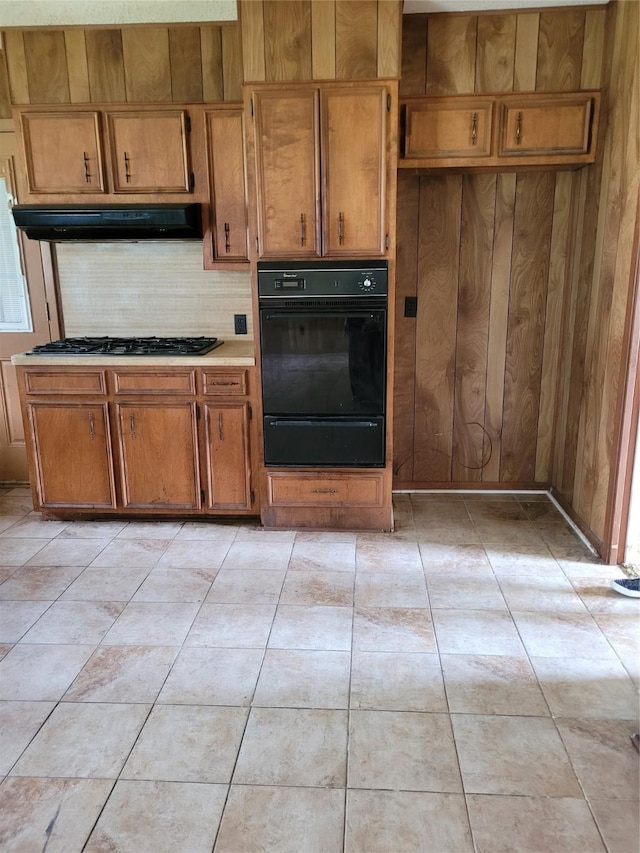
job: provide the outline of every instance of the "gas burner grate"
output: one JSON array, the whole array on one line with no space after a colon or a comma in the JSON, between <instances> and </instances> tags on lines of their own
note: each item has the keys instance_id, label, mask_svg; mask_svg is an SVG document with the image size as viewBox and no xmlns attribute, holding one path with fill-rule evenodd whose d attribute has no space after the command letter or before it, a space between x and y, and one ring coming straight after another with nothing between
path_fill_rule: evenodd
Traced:
<instances>
[{"instance_id":1,"label":"gas burner grate","mask_svg":"<svg viewBox=\"0 0 640 853\"><path fill-rule=\"evenodd\" d=\"M52 355L67 355L158 356L202 355L222 345L224 342L214 337L161 337L157 336L145 337L75 337L62 339L34 347L29 354Z\"/></svg>"}]
</instances>

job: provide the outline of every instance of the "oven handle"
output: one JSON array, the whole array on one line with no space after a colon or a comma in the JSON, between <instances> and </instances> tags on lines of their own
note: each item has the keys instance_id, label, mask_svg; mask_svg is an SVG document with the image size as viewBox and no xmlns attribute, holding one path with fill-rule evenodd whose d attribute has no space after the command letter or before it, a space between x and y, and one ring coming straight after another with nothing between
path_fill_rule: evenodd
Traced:
<instances>
[{"instance_id":1,"label":"oven handle","mask_svg":"<svg viewBox=\"0 0 640 853\"><path fill-rule=\"evenodd\" d=\"M324 311L320 313L324 317L331 317L348 319L352 318L368 317L375 318L377 315L382 323L382 315L385 309L375 309L371 310L361 309L354 309L347 311L340 312L332 311ZM288 319L294 317L302 317L315 316L315 313L308 310L301 311L299 310L269 312L267 309L262 309L262 316L264 320Z\"/></svg>"},{"instance_id":2,"label":"oven handle","mask_svg":"<svg viewBox=\"0 0 640 853\"><path fill-rule=\"evenodd\" d=\"M348 421L336 419L329 419L325 418L310 420L304 420L287 418L282 420L273 419L268 422L268 427L305 426L315 427L320 426L333 426L335 425L346 428L359 428L366 427L379 429L379 424L373 421L361 420Z\"/></svg>"}]
</instances>

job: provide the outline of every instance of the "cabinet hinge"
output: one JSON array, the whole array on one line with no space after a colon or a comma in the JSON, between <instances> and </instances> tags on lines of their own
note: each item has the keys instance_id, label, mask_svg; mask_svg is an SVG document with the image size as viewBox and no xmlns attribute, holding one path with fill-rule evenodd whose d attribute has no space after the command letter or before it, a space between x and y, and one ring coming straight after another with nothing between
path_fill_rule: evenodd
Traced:
<instances>
[{"instance_id":1,"label":"cabinet hinge","mask_svg":"<svg viewBox=\"0 0 640 853\"><path fill-rule=\"evenodd\" d=\"M387 111L390 112L391 108L391 96L388 92L387 97Z\"/></svg>"},{"instance_id":2,"label":"cabinet hinge","mask_svg":"<svg viewBox=\"0 0 640 853\"><path fill-rule=\"evenodd\" d=\"M51 319L50 312L50 307L48 302L46 303L46 307L47 321L51 322L50 321Z\"/></svg>"},{"instance_id":3,"label":"cabinet hinge","mask_svg":"<svg viewBox=\"0 0 640 853\"><path fill-rule=\"evenodd\" d=\"M386 234L385 239L385 248L388 250L390 246L390 239L388 234Z\"/></svg>"},{"instance_id":4,"label":"cabinet hinge","mask_svg":"<svg viewBox=\"0 0 640 853\"><path fill-rule=\"evenodd\" d=\"M196 419L199 420L200 420L201 416L200 405L198 404L197 403L195 407L196 413Z\"/></svg>"},{"instance_id":5,"label":"cabinet hinge","mask_svg":"<svg viewBox=\"0 0 640 853\"><path fill-rule=\"evenodd\" d=\"M250 493L250 503L253 505L255 502L255 492L252 490Z\"/></svg>"},{"instance_id":6,"label":"cabinet hinge","mask_svg":"<svg viewBox=\"0 0 640 853\"><path fill-rule=\"evenodd\" d=\"M200 493L200 498L202 503L204 503L205 497L205 495L204 490L201 490Z\"/></svg>"},{"instance_id":7,"label":"cabinet hinge","mask_svg":"<svg viewBox=\"0 0 640 853\"><path fill-rule=\"evenodd\" d=\"M195 176L193 172L192 171L189 175L189 187L190 191L193 191L195 187Z\"/></svg>"},{"instance_id":8,"label":"cabinet hinge","mask_svg":"<svg viewBox=\"0 0 640 853\"><path fill-rule=\"evenodd\" d=\"M255 240L255 246L257 252L259 250L259 246L258 237L256 237Z\"/></svg>"},{"instance_id":9,"label":"cabinet hinge","mask_svg":"<svg viewBox=\"0 0 640 853\"><path fill-rule=\"evenodd\" d=\"M185 124L186 132L189 133L191 132L191 120L190 116L187 115L185 119Z\"/></svg>"},{"instance_id":10,"label":"cabinet hinge","mask_svg":"<svg viewBox=\"0 0 640 853\"><path fill-rule=\"evenodd\" d=\"M254 115L254 109L253 100L251 97L250 102L250 114L252 118Z\"/></svg>"},{"instance_id":11,"label":"cabinet hinge","mask_svg":"<svg viewBox=\"0 0 640 853\"><path fill-rule=\"evenodd\" d=\"M248 419L251 420L252 420L253 415L252 414L252 409L251 405L248 405Z\"/></svg>"}]
</instances>

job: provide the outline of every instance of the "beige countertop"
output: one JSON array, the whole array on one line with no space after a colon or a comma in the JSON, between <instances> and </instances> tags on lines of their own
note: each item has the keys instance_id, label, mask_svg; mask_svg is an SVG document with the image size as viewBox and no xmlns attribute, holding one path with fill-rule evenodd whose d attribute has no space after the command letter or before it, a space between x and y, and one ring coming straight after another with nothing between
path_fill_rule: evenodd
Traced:
<instances>
[{"instance_id":1,"label":"beige countertop","mask_svg":"<svg viewBox=\"0 0 640 853\"><path fill-rule=\"evenodd\" d=\"M200 367L255 366L254 344L252 340L229 340L216 349L203 355L183 356L114 356L104 355L100 356L64 355L29 355L25 353L14 354L11 358L12 364L22 366L37 366L74 367L101 366L106 368L139 366L156 367Z\"/></svg>"}]
</instances>

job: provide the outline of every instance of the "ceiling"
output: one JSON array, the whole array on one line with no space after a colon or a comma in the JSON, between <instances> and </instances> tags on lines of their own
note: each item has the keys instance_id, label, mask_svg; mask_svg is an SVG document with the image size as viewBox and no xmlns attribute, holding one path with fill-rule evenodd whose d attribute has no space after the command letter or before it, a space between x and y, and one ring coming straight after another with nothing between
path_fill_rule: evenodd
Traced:
<instances>
[{"instance_id":1,"label":"ceiling","mask_svg":"<svg viewBox=\"0 0 640 853\"><path fill-rule=\"evenodd\" d=\"M608 0L559 0L519 0L404 0L403 14L445 12L443 13L458 12L496 11L522 11L529 8L538 9L545 7L558 7L576 5L584 6L589 5L605 5Z\"/></svg>"}]
</instances>

